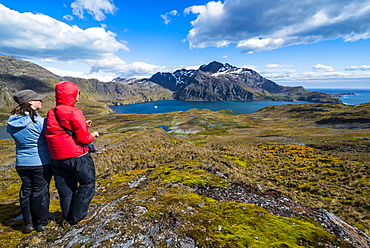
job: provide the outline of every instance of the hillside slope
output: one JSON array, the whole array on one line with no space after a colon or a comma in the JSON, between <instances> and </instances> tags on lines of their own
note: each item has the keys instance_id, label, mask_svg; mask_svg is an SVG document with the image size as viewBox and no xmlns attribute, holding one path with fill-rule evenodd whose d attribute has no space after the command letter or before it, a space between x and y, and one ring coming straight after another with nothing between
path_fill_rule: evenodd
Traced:
<instances>
[{"instance_id":1,"label":"hillside slope","mask_svg":"<svg viewBox=\"0 0 370 248\"><path fill-rule=\"evenodd\" d=\"M15 105L14 101L12 97L14 93L20 90L25 89L32 89L43 94L49 95L52 91L53 93L55 83L61 80L62 78L33 63L22 60L17 59L13 57L4 56L0 56L0 109L5 109L9 110L11 108Z\"/></svg>"},{"instance_id":2,"label":"hillside slope","mask_svg":"<svg viewBox=\"0 0 370 248\"><path fill-rule=\"evenodd\" d=\"M54 107L54 87L57 82L62 81L70 81L78 84L82 93L81 101L77 105L88 115L103 114L111 112L107 105L112 104L117 104L142 102L156 100L162 100L171 99L172 92L152 82L142 82L138 79L120 79L110 82L101 82L95 79L86 79L70 77L61 77L54 74L42 67L33 63L7 56L0 56L0 114L2 113L1 119L6 119L8 114L15 105L12 97L15 92L25 89L32 89L47 96L44 100L44 105L40 112L44 115L48 109Z\"/></svg>"},{"instance_id":3,"label":"hillside slope","mask_svg":"<svg viewBox=\"0 0 370 248\"><path fill-rule=\"evenodd\" d=\"M370 247L369 182L370 161L369 157L370 137L368 104L349 106L333 104L305 104L301 105L283 105L268 107L252 114L235 115L230 111L193 110L149 115L112 115L95 117L93 129L103 134L94 142L99 152L93 155L98 175L97 190L91 206L98 209L99 215L92 220L79 225L62 227L52 222L45 233L22 234L22 221L16 218L20 212L17 193L20 183L10 162L14 159L13 143L9 141L0 141L0 149L3 155L0 159L2 178L0 201L1 218L0 235L1 243L13 247L226 247ZM52 198L51 211L61 218L56 189L52 186Z\"/></svg>"},{"instance_id":4,"label":"hillside slope","mask_svg":"<svg viewBox=\"0 0 370 248\"><path fill-rule=\"evenodd\" d=\"M43 108L39 110L42 115L45 115L47 111L55 106L54 90L55 84L66 79L54 74L42 67L33 63L7 56L0 56L0 113L2 114L1 119L3 120L7 119L7 115L16 105L12 97L16 92L25 89L31 89L47 96L43 99ZM103 103L96 102L98 95L85 92L82 88L82 95L81 100L78 105L86 114L107 113L111 112L109 108Z\"/></svg>"}]
</instances>

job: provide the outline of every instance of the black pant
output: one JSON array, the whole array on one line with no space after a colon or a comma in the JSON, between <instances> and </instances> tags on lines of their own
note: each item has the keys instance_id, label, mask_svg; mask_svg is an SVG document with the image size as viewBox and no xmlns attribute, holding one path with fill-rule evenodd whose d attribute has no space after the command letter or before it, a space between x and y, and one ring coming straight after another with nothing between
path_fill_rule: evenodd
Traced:
<instances>
[{"instance_id":1,"label":"black pant","mask_svg":"<svg viewBox=\"0 0 370 248\"><path fill-rule=\"evenodd\" d=\"M52 217L52 215L49 211L50 198L49 189L49 185L51 180L52 174L52 169L49 163L48 165L34 166L16 166L17 172L21 179L22 183L20 194L20 202L24 223L27 226L36 226L46 224L48 219Z\"/></svg>"},{"instance_id":2,"label":"black pant","mask_svg":"<svg viewBox=\"0 0 370 248\"><path fill-rule=\"evenodd\" d=\"M52 166L57 189L59 194L61 207L63 216L67 221L74 224L83 219L86 215L91 201L95 192L95 168L93 160L90 154L87 154L82 156L68 159L62 159L52 160Z\"/></svg>"}]
</instances>

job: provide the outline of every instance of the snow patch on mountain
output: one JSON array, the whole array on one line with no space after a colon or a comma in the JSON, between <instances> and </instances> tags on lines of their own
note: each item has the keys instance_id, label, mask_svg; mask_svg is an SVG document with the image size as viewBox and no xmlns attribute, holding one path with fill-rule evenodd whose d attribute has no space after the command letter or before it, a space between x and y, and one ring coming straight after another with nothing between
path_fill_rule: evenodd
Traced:
<instances>
[{"instance_id":1,"label":"snow patch on mountain","mask_svg":"<svg viewBox=\"0 0 370 248\"><path fill-rule=\"evenodd\" d=\"M145 81L138 78L122 77L118 77L116 78L115 78L111 81L113 82L125 85L127 85L131 83L144 83Z\"/></svg>"},{"instance_id":2,"label":"snow patch on mountain","mask_svg":"<svg viewBox=\"0 0 370 248\"><path fill-rule=\"evenodd\" d=\"M230 68L228 69L224 67L222 68L215 73L211 75L218 77L217 76L228 74L232 74L239 75L244 74L251 75L251 72L248 70L246 70L242 68L234 68L230 69Z\"/></svg>"},{"instance_id":3,"label":"snow patch on mountain","mask_svg":"<svg viewBox=\"0 0 370 248\"><path fill-rule=\"evenodd\" d=\"M175 83L176 85L181 84L182 84L186 83L188 79L192 77L196 72L196 70L189 70L183 69L181 70L175 71L172 75L175 79L176 83Z\"/></svg>"}]
</instances>

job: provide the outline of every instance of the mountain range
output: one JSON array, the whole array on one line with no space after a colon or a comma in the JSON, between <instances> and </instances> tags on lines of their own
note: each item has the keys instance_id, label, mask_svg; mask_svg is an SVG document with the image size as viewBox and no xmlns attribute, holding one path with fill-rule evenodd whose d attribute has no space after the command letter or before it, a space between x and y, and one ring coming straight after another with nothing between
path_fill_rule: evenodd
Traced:
<instances>
[{"instance_id":1,"label":"mountain range","mask_svg":"<svg viewBox=\"0 0 370 248\"><path fill-rule=\"evenodd\" d=\"M172 72L159 72L148 78L126 78L120 77L106 83L95 79L86 79L70 77L62 77L54 74L42 67L30 62L7 56L0 56L0 106L1 112L9 110L14 104L12 96L15 92L24 89L31 89L47 95L46 103L53 102L54 86L57 82L64 80L71 81L79 85L81 91L85 93L82 102L85 107L85 111L90 112L92 107L96 112L96 99L99 103L98 107L104 112L109 112L108 105L117 104L115 105L143 102L157 100L168 100L173 99L183 101L240 101L269 100L286 101L301 100L310 102L341 103L339 99L324 93L314 92L309 92L301 86L295 87L282 86L263 77L251 69L235 67L227 63L225 64L215 61L191 70L183 69Z\"/></svg>"},{"instance_id":2,"label":"mountain range","mask_svg":"<svg viewBox=\"0 0 370 248\"><path fill-rule=\"evenodd\" d=\"M184 101L220 101L231 100L235 101L277 99L291 99L308 93L303 87L287 87L279 85L270 80L264 78L251 69L241 68L214 61L210 63L202 66L196 70L188 70L184 69L178 70L173 73L163 73L159 72L152 76L149 80L158 84L174 92L173 99Z\"/></svg>"}]
</instances>

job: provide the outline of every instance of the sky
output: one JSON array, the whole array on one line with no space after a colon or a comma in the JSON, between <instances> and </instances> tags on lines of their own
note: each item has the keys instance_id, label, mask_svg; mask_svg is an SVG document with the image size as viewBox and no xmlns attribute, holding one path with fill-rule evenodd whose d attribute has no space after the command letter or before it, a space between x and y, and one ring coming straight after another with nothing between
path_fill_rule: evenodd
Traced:
<instances>
[{"instance_id":1,"label":"sky","mask_svg":"<svg viewBox=\"0 0 370 248\"><path fill-rule=\"evenodd\" d=\"M198 69L201 65L216 61L229 64L237 67L253 69L264 77L284 86L303 86L307 88L370 88L370 0L227 0L219 1L197 0L69 0L0 0L0 56L11 56L35 63L61 76L71 76L85 78L96 78L106 83L117 77L149 77L158 72L173 72L178 69Z\"/></svg>"}]
</instances>

